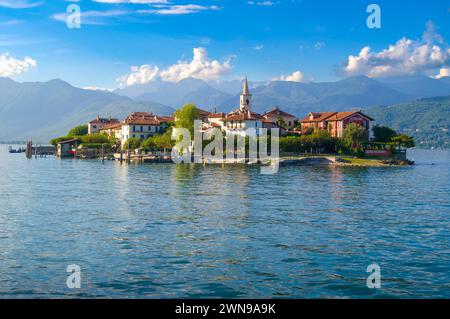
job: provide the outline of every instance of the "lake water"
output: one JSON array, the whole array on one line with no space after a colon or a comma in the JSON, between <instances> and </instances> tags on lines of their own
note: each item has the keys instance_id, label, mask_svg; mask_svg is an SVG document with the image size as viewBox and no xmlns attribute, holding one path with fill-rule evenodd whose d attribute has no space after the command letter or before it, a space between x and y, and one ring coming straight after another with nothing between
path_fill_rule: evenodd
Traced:
<instances>
[{"instance_id":1,"label":"lake water","mask_svg":"<svg viewBox=\"0 0 450 319\"><path fill-rule=\"evenodd\" d=\"M276 175L261 175L256 167L189 166L168 164L122 165L116 162L61 160L52 157L27 160L23 154L7 154L7 146L0 144L0 298L90 297L169 298L207 298L211 297L250 298L365 298L380 297L395 298L450 297L450 151L409 151L409 157L418 163L412 167L363 168L345 167L282 167ZM69 289L66 285L66 266L77 263L81 268L81 289ZM367 265L377 263L381 268L381 289L370 289L366 287Z\"/></svg>"}]
</instances>

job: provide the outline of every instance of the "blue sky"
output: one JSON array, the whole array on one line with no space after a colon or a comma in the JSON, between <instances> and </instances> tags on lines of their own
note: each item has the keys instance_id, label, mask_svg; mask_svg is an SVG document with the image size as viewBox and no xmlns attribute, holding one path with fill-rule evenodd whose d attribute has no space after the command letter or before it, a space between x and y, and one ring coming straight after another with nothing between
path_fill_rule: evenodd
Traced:
<instances>
[{"instance_id":1,"label":"blue sky","mask_svg":"<svg viewBox=\"0 0 450 319\"><path fill-rule=\"evenodd\" d=\"M345 76L363 74L373 77L421 73L431 76L450 73L450 50L447 42L450 38L450 1L360 0L331 1L311 0L248 1L244 0L191 0L185 1L147 0L84 0L80 1L48 0L0 0L0 75L9 76L19 81L43 81L59 77L79 87L91 86L109 88L160 79L175 81L186 75L207 79L234 79L247 74L251 80L333 81ZM64 14L71 3L79 4L83 16L80 29L68 29ZM381 29L368 29L366 7L373 2L381 7ZM194 48L203 48L197 51L197 63L192 63ZM348 57L352 55L356 57L351 66ZM360 51L369 45L370 51ZM429 36L422 37L426 29ZM395 46L388 52L389 45Z\"/></svg>"}]
</instances>

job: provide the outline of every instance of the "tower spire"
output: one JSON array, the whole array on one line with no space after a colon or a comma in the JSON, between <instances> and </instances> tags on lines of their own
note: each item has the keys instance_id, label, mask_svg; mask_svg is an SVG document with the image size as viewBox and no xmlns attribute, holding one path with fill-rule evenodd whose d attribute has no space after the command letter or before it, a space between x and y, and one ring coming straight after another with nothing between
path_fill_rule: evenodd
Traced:
<instances>
[{"instance_id":1,"label":"tower spire","mask_svg":"<svg viewBox=\"0 0 450 319\"><path fill-rule=\"evenodd\" d=\"M243 91L243 95L249 95L249 91L248 86L247 76L245 76Z\"/></svg>"}]
</instances>

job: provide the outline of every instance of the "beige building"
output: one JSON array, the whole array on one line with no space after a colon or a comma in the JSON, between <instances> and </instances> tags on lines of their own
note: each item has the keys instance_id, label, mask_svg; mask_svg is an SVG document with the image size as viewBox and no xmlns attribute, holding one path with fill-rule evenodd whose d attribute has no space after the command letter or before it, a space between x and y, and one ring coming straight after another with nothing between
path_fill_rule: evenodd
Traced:
<instances>
[{"instance_id":1,"label":"beige building","mask_svg":"<svg viewBox=\"0 0 450 319\"><path fill-rule=\"evenodd\" d=\"M88 123L88 134L94 134L99 133L102 128L106 125L115 124L120 124L120 122L118 119L106 118L100 118L98 114L96 118Z\"/></svg>"},{"instance_id":2,"label":"beige building","mask_svg":"<svg viewBox=\"0 0 450 319\"><path fill-rule=\"evenodd\" d=\"M268 123L269 122L276 123L277 125L282 127L288 130L290 130L294 128L296 124L298 119L293 115L283 111L278 107L274 107L271 111L267 112L262 115Z\"/></svg>"}]
</instances>

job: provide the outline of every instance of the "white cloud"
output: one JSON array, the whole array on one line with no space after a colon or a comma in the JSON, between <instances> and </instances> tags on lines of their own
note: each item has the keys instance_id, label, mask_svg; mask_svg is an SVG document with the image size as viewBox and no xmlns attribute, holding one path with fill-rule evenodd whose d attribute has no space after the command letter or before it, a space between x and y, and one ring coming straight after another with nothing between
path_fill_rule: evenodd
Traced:
<instances>
[{"instance_id":1,"label":"white cloud","mask_svg":"<svg viewBox=\"0 0 450 319\"><path fill-rule=\"evenodd\" d=\"M248 1L249 6L250 5L267 6L272 6L276 3L272 1Z\"/></svg>"},{"instance_id":2,"label":"white cloud","mask_svg":"<svg viewBox=\"0 0 450 319\"><path fill-rule=\"evenodd\" d=\"M317 42L316 42L314 46L315 49L318 50L322 49L325 45L325 42L321 41Z\"/></svg>"},{"instance_id":3,"label":"white cloud","mask_svg":"<svg viewBox=\"0 0 450 319\"><path fill-rule=\"evenodd\" d=\"M95 2L103 3L107 3L116 4L121 3L140 4L153 4L166 3L169 1L165 0L92 0Z\"/></svg>"},{"instance_id":4,"label":"white cloud","mask_svg":"<svg viewBox=\"0 0 450 319\"><path fill-rule=\"evenodd\" d=\"M180 15L196 13L201 12L199 11L213 10L213 11L222 9L219 7L214 5L210 6L206 6L190 4L185 5L154 5L155 9L142 10L138 10L137 13L142 13L162 15Z\"/></svg>"},{"instance_id":5,"label":"white cloud","mask_svg":"<svg viewBox=\"0 0 450 319\"><path fill-rule=\"evenodd\" d=\"M90 11L81 11L81 20L82 24L99 25L105 24L105 19L128 15L130 12L123 10L117 10L99 11L94 10ZM57 21L65 22L66 24L69 13L60 13L52 15L52 18Z\"/></svg>"},{"instance_id":6,"label":"white cloud","mask_svg":"<svg viewBox=\"0 0 450 319\"><path fill-rule=\"evenodd\" d=\"M131 67L131 74L122 76L117 79L117 81L121 87L147 83L157 79L169 82L177 82L188 77L205 80L216 80L220 78L220 76L228 72L231 68L231 58L221 62L217 60L212 60L208 58L206 48L194 48L193 50L194 58L190 61L179 61L165 69L161 70L157 66L147 65L143 65L139 67L135 66Z\"/></svg>"},{"instance_id":7,"label":"white cloud","mask_svg":"<svg viewBox=\"0 0 450 319\"><path fill-rule=\"evenodd\" d=\"M260 51L261 50L264 48L264 45L260 44L262 45L258 45L254 47L254 50Z\"/></svg>"},{"instance_id":8,"label":"white cloud","mask_svg":"<svg viewBox=\"0 0 450 319\"><path fill-rule=\"evenodd\" d=\"M288 75L282 75L279 77L272 78L271 82L272 81L285 81L298 82L302 82L304 79L302 72L299 70L295 71L292 74Z\"/></svg>"},{"instance_id":9,"label":"white cloud","mask_svg":"<svg viewBox=\"0 0 450 319\"><path fill-rule=\"evenodd\" d=\"M444 67L450 62L450 48L444 44L442 37L436 33L433 23L429 22L421 40L412 40L407 38L403 38L399 40L393 45L379 52L372 52L369 46L362 48L358 55L350 55L347 60L342 70L343 75L366 75L370 77L380 77L421 74Z\"/></svg>"},{"instance_id":10,"label":"white cloud","mask_svg":"<svg viewBox=\"0 0 450 319\"><path fill-rule=\"evenodd\" d=\"M32 2L25 0L0 0L0 7L4 7L12 9L24 9L36 7L41 5L44 4L44 1L38 1Z\"/></svg>"},{"instance_id":11,"label":"white cloud","mask_svg":"<svg viewBox=\"0 0 450 319\"><path fill-rule=\"evenodd\" d=\"M131 86L137 84L143 84L148 83L158 78L159 73L159 69L157 66L145 65L139 66L141 67L135 66L131 66L131 72L129 75L125 75L120 77L116 80L121 87L127 86Z\"/></svg>"},{"instance_id":12,"label":"white cloud","mask_svg":"<svg viewBox=\"0 0 450 319\"><path fill-rule=\"evenodd\" d=\"M439 74L434 77L438 79L445 77L450 77L450 68L446 67L448 68L442 68L439 70Z\"/></svg>"},{"instance_id":13,"label":"white cloud","mask_svg":"<svg viewBox=\"0 0 450 319\"><path fill-rule=\"evenodd\" d=\"M5 53L0 55L0 77L9 77L22 74L22 73L26 72L31 68L37 67L37 61L29 57L25 57L22 61L13 57L9 53Z\"/></svg>"},{"instance_id":14,"label":"white cloud","mask_svg":"<svg viewBox=\"0 0 450 319\"><path fill-rule=\"evenodd\" d=\"M100 87L92 86L87 86L82 88L85 90L95 91L99 91L112 92L113 90L114 89Z\"/></svg>"}]
</instances>

